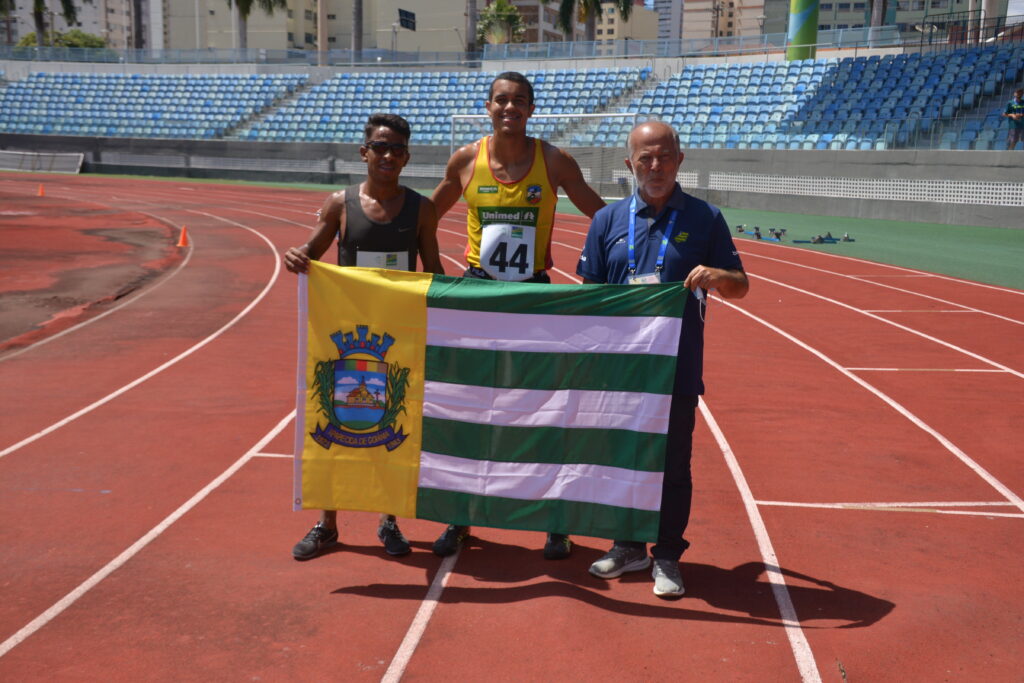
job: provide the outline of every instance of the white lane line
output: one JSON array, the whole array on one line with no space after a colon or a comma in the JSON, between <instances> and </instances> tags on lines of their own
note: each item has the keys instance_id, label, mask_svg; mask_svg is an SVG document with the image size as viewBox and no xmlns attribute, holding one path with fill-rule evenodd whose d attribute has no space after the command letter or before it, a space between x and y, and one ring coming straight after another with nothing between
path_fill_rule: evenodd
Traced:
<instances>
[{"instance_id":1,"label":"white lane line","mask_svg":"<svg viewBox=\"0 0 1024 683\"><path fill-rule=\"evenodd\" d=\"M933 501L911 502L864 502L852 503L848 502L830 503L807 503L780 501L762 501L758 500L756 504L765 505L807 507L832 507L836 508L855 507L880 507L889 508L912 507L1008 507L1012 505L1007 501Z\"/></svg>"},{"instance_id":2,"label":"white lane line","mask_svg":"<svg viewBox=\"0 0 1024 683\"><path fill-rule=\"evenodd\" d=\"M895 410L920 429L931 436L993 488L1024 513L1024 500L996 478L944 436L928 425L899 403L863 379L847 370L825 354L763 319L720 297L716 297L725 305L767 327L818 358L876 396Z\"/></svg>"},{"instance_id":3,"label":"white lane line","mask_svg":"<svg viewBox=\"0 0 1024 683\"><path fill-rule=\"evenodd\" d=\"M1006 293L1024 296L1024 291L1000 286L986 284L949 276L878 262L870 261L865 259L819 251L814 251L793 246L769 242L756 242L752 240L744 240L743 244L759 244L766 247L779 248L798 251L804 254L813 254L833 258L852 261L862 264L866 264L910 273L916 276L924 276L947 280L954 282L998 291Z\"/></svg>"},{"instance_id":4,"label":"white lane line","mask_svg":"<svg viewBox=\"0 0 1024 683\"><path fill-rule=\"evenodd\" d=\"M967 311L989 316L1019 325L1024 325L1024 321L1018 320L956 302L915 291L901 288L875 281L868 277L853 276L807 265L754 253L744 252L746 254L758 258L818 272L848 279L892 290L949 305L958 307Z\"/></svg>"},{"instance_id":5,"label":"white lane line","mask_svg":"<svg viewBox=\"0 0 1024 683\"><path fill-rule=\"evenodd\" d=\"M189 248L186 256L176 268L155 284L122 301L115 306L94 317L90 318L60 332L13 352L0 357L0 362L5 361L37 348L98 321L128 305L137 301L148 294L158 289L184 269L190 260L194 251L194 242Z\"/></svg>"},{"instance_id":6,"label":"white lane line","mask_svg":"<svg viewBox=\"0 0 1024 683\"><path fill-rule=\"evenodd\" d=\"M976 313L979 311L964 309L951 310L947 309L931 309L909 310L887 309L863 309L867 312L874 313L948 313Z\"/></svg>"},{"instance_id":7,"label":"white lane line","mask_svg":"<svg viewBox=\"0 0 1024 683\"><path fill-rule=\"evenodd\" d=\"M292 459L296 456L290 454L268 453L254 453L252 457L263 458Z\"/></svg>"},{"instance_id":8,"label":"white lane line","mask_svg":"<svg viewBox=\"0 0 1024 683\"><path fill-rule=\"evenodd\" d=\"M734 454L723 433L702 397L699 401L699 407L705 421L717 442L738 489L751 524L782 620L802 681L809 682L821 682L820 674L808 641L802 629L790 596L772 544L762 517L744 475Z\"/></svg>"},{"instance_id":9,"label":"white lane line","mask_svg":"<svg viewBox=\"0 0 1024 683\"><path fill-rule=\"evenodd\" d=\"M59 615L90 590L136 555L185 514L191 510L236 472L291 422L295 414L294 410L284 418L252 448L182 505L116 557L41 614L0 644L0 658Z\"/></svg>"},{"instance_id":10,"label":"white lane line","mask_svg":"<svg viewBox=\"0 0 1024 683\"><path fill-rule=\"evenodd\" d=\"M842 510L927 513L953 515L1010 518L1017 518L1024 519L1024 513L1006 513L1000 512L941 509L945 507L960 506L995 506L1010 507L1009 503L965 503L959 504L939 503L804 503L774 501L756 501L758 505L768 506Z\"/></svg>"},{"instance_id":11,"label":"white lane line","mask_svg":"<svg viewBox=\"0 0 1024 683\"><path fill-rule=\"evenodd\" d=\"M423 635L447 583L461 550L447 557L442 561L425 597L418 610L404 638L383 677L380 683L396 683L400 681Z\"/></svg>"},{"instance_id":12,"label":"white lane line","mask_svg":"<svg viewBox=\"0 0 1024 683\"><path fill-rule=\"evenodd\" d=\"M870 313L851 305L801 288L748 272L748 276L768 282L836 305L866 316L941 345L987 364L1024 379L1024 373L1020 372L948 342L880 316Z\"/></svg>"},{"instance_id":13,"label":"white lane line","mask_svg":"<svg viewBox=\"0 0 1024 683\"><path fill-rule=\"evenodd\" d=\"M865 372L875 371L878 372L959 372L982 373L1004 373L1005 370L981 368L905 368L883 367L848 367L844 369L854 372L860 371Z\"/></svg>"},{"instance_id":14,"label":"white lane line","mask_svg":"<svg viewBox=\"0 0 1024 683\"><path fill-rule=\"evenodd\" d=\"M102 406L143 383L196 352L216 339L244 318L269 292L278 278L281 266L281 261L273 244L265 236L253 229L230 220L197 211L189 211L193 213L197 213L241 227L255 234L269 246L274 257L274 269L273 274L264 289L241 311L225 325L201 341L151 371L87 406L38 432L0 451L1 458L51 433Z\"/></svg>"}]
</instances>

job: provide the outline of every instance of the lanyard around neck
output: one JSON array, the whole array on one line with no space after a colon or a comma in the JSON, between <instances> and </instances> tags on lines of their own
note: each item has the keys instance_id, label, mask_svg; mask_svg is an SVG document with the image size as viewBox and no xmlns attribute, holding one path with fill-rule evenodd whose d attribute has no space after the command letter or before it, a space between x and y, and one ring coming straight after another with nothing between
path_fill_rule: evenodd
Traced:
<instances>
[{"instance_id":1,"label":"lanyard around neck","mask_svg":"<svg viewBox=\"0 0 1024 683\"><path fill-rule=\"evenodd\" d=\"M635 259L635 230L637 210L636 206L637 202L635 193L631 199L629 210L628 235L628 266L630 275L635 274L637 269ZM664 259L669 241L672 236L678 213L678 209L672 209L660 246L654 272L660 273L663 268Z\"/></svg>"}]
</instances>

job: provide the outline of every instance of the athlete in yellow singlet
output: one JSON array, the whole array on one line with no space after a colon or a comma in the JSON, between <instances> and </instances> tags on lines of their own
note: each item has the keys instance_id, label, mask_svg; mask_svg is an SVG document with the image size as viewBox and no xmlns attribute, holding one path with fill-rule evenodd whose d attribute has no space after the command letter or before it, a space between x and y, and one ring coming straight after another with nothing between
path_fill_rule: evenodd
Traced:
<instances>
[{"instance_id":1,"label":"athlete in yellow singlet","mask_svg":"<svg viewBox=\"0 0 1024 683\"><path fill-rule=\"evenodd\" d=\"M432 195L439 217L444 215L464 196L468 206L466 259L469 265L464 276L535 282L551 282L546 270L553 266L550 250L557 190L561 189L581 212L590 218L606 204L586 183L577 163L569 154L546 142L526 135L526 124L534 109L534 92L529 80L518 72L505 72L496 77L490 87L486 108L493 127L493 134L457 150L447 164L445 176ZM432 546L434 553L443 556L454 554L470 531L467 526L450 525ZM543 556L548 559L561 559L569 556L572 542L565 533L548 533Z\"/></svg>"}]
</instances>

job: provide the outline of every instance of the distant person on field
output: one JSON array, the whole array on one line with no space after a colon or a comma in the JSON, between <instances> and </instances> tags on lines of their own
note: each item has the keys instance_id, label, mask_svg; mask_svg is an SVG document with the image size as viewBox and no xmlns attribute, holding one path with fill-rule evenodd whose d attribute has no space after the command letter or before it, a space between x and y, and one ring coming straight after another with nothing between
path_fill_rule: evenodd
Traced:
<instances>
[{"instance_id":1,"label":"distant person on field","mask_svg":"<svg viewBox=\"0 0 1024 683\"><path fill-rule=\"evenodd\" d=\"M367 166L367 180L334 193L327 198L319 212L317 225L308 243L288 249L284 256L285 267L293 273L307 273L311 260L318 260L338 238L338 266L376 265L381 259L375 257L385 254L410 271L415 271L418 252L425 272L443 274L436 234L438 219L433 202L399 183L399 177L410 156L408 147L411 131L406 119L393 114L377 113L370 116L365 127L365 140L360 149L360 156ZM300 560L311 559L338 541L336 511L325 510L320 512L320 520L293 549L293 556ZM400 556L410 552L410 545L401 532L393 515L381 514L378 536L389 555Z\"/></svg>"},{"instance_id":2,"label":"distant person on field","mask_svg":"<svg viewBox=\"0 0 1024 683\"><path fill-rule=\"evenodd\" d=\"M608 205L593 217L576 270L585 283L641 285L662 282L682 282L692 293L685 304L666 440L665 465L657 542L652 546L654 593L661 598L677 598L685 592L678 561L689 545L684 536L690 513L692 494L691 460L692 440L699 394L704 393L702 372L705 301L708 290L716 289L722 298L743 298L750 287L724 218L718 208L683 192L675 179L683 158L677 133L667 123L652 121L636 126L628 137L626 166L634 176L636 189L632 196ZM601 578L615 578L626 572L645 570L652 564L645 543L628 538L615 540L611 550L592 564L589 573Z\"/></svg>"},{"instance_id":3,"label":"distant person on field","mask_svg":"<svg viewBox=\"0 0 1024 683\"><path fill-rule=\"evenodd\" d=\"M1002 115L1008 119L1009 127L1007 142L1007 150L1014 150L1018 142L1024 143L1024 89L1017 89Z\"/></svg>"},{"instance_id":4,"label":"distant person on field","mask_svg":"<svg viewBox=\"0 0 1024 683\"><path fill-rule=\"evenodd\" d=\"M440 216L445 215L462 196L468 205L466 259L469 265L463 277L539 283L551 283L547 270L553 266L550 251L558 188L563 189L570 200L581 212L590 217L606 203L586 183L578 164L569 154L543 140L526 135L527 122L534 112L534 92L530 81L518 72L500 73L492 82L485 105L493 128L493 133L456 151L448 161L445 176L432 195ZM440 557L456 553L469 531L469 527L452 524L435 543L432 550ZM550 529L543 552L546 559L563 559L571 554L571 540L564 530Z\"/></svg>"}]
</instances>

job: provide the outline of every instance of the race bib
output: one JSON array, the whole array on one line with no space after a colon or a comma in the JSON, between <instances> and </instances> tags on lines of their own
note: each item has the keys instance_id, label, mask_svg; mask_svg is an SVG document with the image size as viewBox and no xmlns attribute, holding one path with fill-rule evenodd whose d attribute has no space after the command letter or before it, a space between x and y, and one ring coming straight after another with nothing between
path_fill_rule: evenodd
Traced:
<instances>
[{"instance_id":1,"label":"race bib","mask_svg":"<svg viewBox=\"0 0 1024 683\"><path fill-rule=\"evenodd\" d=\"M521 281L532 277L534 273L534 259L536 230L534 226L526 226L507 224L489 224L482 227L480 254L480 266L485 272L496 280L509 281Z\"/></svg>"},{"instance_id":2,"label":"race bib","mask_svg":"<svg viewBox=\"0 0 1024 683\"><path fill-rule=\"evenodd\" d=\"M356 254L356 266L361 267L376 268L394 270L409 270L408 265L408 253L404 251L400 252L379 252L358 250Z\"/></svg>"}]
</instances>

